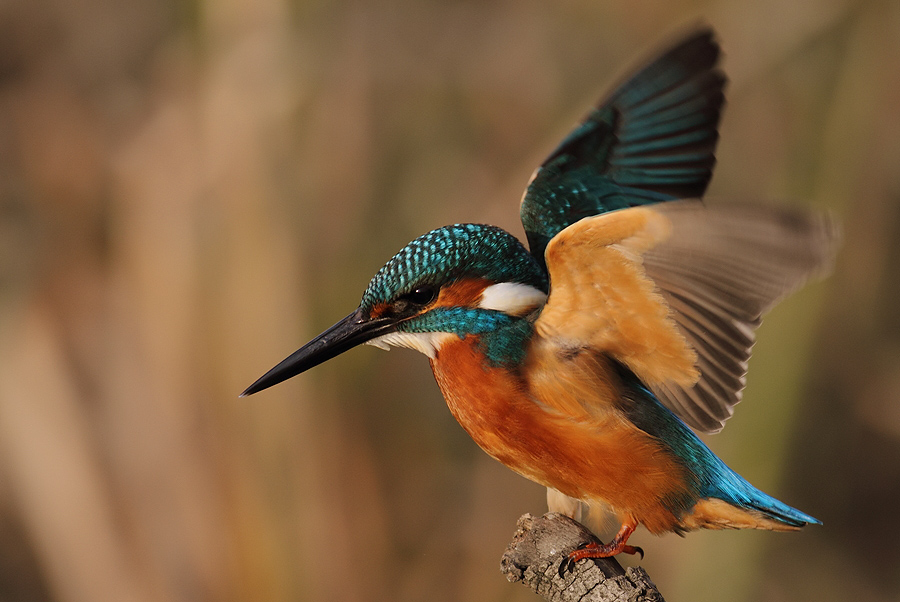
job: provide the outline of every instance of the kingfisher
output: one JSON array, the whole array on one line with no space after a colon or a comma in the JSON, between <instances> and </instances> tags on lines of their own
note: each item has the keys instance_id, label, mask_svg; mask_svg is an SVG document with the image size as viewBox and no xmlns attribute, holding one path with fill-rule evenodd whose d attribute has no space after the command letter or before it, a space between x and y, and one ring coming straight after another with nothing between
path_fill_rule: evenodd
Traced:
<instances>
[{"instance_id":1,"label":"kingfisher","mask_svg":"<svg viewBox=\"0 0 900 602\"><path fill-rule=\"evenodd\" d=\"M684 36L617 86L572 131L533 174L521 201L520 213L529 246L497 226L469 223L445 226L422 235L403 247L371 278L357 309L279 363L242 393L245 397L284 381L361 344L412 348L427 356L440 389L454 417L484 451L518 473L548 488L549 509L586 522L592 516L612 516L621 527L609 543L594 543L569 553L568 561L644 552L627 541L639 524L654 534L701 529L760 529L791 532L818 520L758 490L715 455L695 433L718 433L740 400L755 334L764 313L807 280L828 270L838 239L835 220L815 212L729 203L705 204L702 199L713 171L726 79L718 65L721 51L711 30L701 27Z\"/></svg>"}]
</instances>

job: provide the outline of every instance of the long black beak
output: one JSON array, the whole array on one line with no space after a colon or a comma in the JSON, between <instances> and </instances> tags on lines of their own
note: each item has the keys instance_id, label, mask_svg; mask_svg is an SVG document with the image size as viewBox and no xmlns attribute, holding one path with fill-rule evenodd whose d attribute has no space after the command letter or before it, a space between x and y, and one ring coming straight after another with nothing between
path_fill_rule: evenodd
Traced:
<instances>
[{"instance_id":1,"label":"long black beak","mask_svg":"<svg viewBox=\"0 0 900 602\"><path fill-rule=\"evenodd\" d=\"M262 376L242 393L241 397L249 396L279 383L314 367L354 347L394 330L397 322L389 318L370 319L362 309L358 309L346 317L296 351Z\"/></svg>"}]
</instances>

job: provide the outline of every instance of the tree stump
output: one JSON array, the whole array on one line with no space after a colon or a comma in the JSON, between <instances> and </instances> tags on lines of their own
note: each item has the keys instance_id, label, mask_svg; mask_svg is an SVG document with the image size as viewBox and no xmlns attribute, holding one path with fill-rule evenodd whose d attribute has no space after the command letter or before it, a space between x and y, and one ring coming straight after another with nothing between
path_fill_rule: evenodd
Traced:
<instances>
[{"instance_id":1,"label":"tree stump","mask_svg":"<svg viewBox=\"0 0 900 602\"><path fill-rule=\"evenodd\" d=\"M644 570L640 567L624 569L614 558L586 559L578 562L570 570L560 573L560 568L570 552L587 543L597 540L584 526L565 516L555 512L537 518L525 513L517 522L517 530L501 561L501 570L510 582L520 581L550 602L664 602L663 598Z\"/></svg>"}]
</instances>

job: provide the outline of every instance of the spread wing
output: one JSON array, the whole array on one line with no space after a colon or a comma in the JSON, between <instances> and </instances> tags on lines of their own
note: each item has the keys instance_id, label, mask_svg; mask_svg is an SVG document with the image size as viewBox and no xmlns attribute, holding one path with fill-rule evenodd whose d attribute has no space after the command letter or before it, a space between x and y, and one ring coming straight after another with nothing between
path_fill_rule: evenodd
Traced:
<instances>
[{"instance_id":1,"label":"spread wing","mask_svg":"<svg viewBox=\"0 0 900 602\"><path fill-rule=\"evenodd\" d=\"M692 427L703 432L718 432L741 397L750 353L762 315L779 300L802 285L811 276L822 273L833 258L837 237L837 227L826 216L771 208L724 205L705 207L697 201L682 201L649 207L636 207L587 218L566 228L548 244L545 255L551 281L550 297L535 325L542 344L553 349L559 362L586 350L611 357L626 366L668 407Z\"/></svg>"},{"instance_id":2,"label":"spread wing","mask_svg":"<svg viewBox=\"0 0 900 602\"><path fill-rule=\"evenodd\" d=\"M560 231L584 217L618 209L680 198L699 197L704 193L712 173L725 77L716 67L720 51L709 30L703 29L688 36L615 89L607 99L591 111L585 119L537 169L523 197L520 212L532 255L543 264L546 244Z\"/></svg>"}]
</instances>

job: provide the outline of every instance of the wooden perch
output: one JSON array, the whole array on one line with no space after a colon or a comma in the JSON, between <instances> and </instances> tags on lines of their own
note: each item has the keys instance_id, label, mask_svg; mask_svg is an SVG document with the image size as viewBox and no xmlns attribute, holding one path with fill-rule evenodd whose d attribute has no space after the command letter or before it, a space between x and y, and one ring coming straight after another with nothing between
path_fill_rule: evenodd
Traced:
<instances>
[{"instance_id":1,"label":"wooden perch","mask_svg":"<svg viewBox=\"0 0 900 602\"><path fill-rule=\"evenodd\" d=\"M576 521L557 513L549 513L538 519L527 513L517 521L517 531L501 560L501 570L510 582L521 581L549 602L664 602L663 598L644 570L639 567L624 568L613 558L580 561L569 571L560 576L560 566L570 552L582 545L597 540L588 530Z\"/></svg>"}]
</instances>

